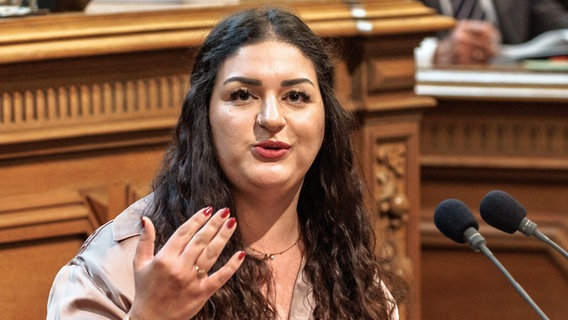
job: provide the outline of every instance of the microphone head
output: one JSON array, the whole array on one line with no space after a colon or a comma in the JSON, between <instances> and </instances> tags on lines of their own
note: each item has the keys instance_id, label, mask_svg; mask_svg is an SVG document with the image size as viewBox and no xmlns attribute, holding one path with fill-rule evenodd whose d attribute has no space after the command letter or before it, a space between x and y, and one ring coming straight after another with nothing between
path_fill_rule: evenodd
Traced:
<instances>
[{"instance_id":1,"label":"microphone head","mask_svg":"<svg viewBox=\"0 0 568 320\"><path fill-rule=\"evenodd\" d=\"M434 222L437 228L447 237L459 243L465 243L464 233L468 228L472 227L478 230L479 226L475 217L467 205L461 201L456 199L446 199L437 206L434 213Z\"/></svg>"},{"instance_id":2,"label":"microphone head","mask_svg":"<svg viewBox=\"0 0 568 320\"><path fill-rule=\"evenodd\" d=\"M482 200L480 204L480 214L484 221L490 225L502 231L513 234L518 228L526 215L526 209L515 199L504 191L495 190L488 193Z\"/></svg>"}]
</instances>

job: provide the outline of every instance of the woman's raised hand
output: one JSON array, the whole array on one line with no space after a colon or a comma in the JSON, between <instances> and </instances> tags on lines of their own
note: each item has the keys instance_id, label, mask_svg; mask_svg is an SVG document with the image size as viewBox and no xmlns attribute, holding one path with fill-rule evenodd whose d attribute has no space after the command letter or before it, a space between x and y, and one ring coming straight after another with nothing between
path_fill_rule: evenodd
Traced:
<instances>
[{"instance_id":1,"label":"woman's raised hand","mask_svg":"<svg viewBox=\"0 0 568 320\"><path fill-rule=\"evenodd\" d=\"M229 217L230 213L228 208L219 210L211 218L212 208L208 207L199 211L178 228L158 253L154 256L155 229L150 219L146 217L142 217L143 230L137 248L134 259L135 294L134 301L129 314L132 320L161 319L176 319L187 320L196 315L209 298L230 279L240 266L245 256L245 251L236 252L227 263L214 273L208 275L209 270L218 258L224 247L236 229L236 219Z\"/></svg>"}]
</instances>

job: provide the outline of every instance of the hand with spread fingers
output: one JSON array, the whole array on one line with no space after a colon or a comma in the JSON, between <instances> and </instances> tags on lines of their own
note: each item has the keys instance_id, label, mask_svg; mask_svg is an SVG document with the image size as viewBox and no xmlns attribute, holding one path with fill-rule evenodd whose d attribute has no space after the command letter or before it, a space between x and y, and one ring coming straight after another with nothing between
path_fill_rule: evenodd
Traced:
<instances>
[{"instance_id":1,"label":"hand with spread fingers","mask_svg":"<svg viewBox=\"0 0 568 320\"><path fill-rule=\"evenodd\" d=\"M199 211L179 227L158 253L154 256L155 229L150 219L142 216L143 231L138 244L134 260L135 292L135 298L130 313L131 319L139 320L152 319L189 319L197 313L210 297L214 293L227 282L240 266L245 256L245 251L236 252L227 263L218 270L208 275L209 271L216 261L225 245L236 229L236 219L230 217L229 209L225 208L218 211L212 216L212 208L208 207Z\"/></svg>"}]
</instances>

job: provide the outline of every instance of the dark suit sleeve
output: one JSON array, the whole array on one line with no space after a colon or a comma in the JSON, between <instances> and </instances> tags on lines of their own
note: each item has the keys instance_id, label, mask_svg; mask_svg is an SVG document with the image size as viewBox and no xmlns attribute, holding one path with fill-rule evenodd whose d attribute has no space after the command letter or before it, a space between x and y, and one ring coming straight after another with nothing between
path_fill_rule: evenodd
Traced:
<instances>
[{"instance_id":1,"label":"dark suit sleeve","mask_svg":"<svg viewBox=\"0 0 568 320\"><path fill-rule=\"evenodd\" d=\"M568 10L555 0L493 0L494 5L499 23L499 28L502 34L502 40L504 44L517 44L525 42L544 32L559 29L568 28ZM440 4L440 0L421 0L425 5L434 9L441 14Z\"/></svg>"},{"instance_id":2,"label":"dark suit sleeve","mask_svg":"<svg viewBox=\"0 0 568 320\"><path fill-rule=\"evenodd\" d=\"M568 28L568 11L555 0L532 0L531 3L532 6L531 11L531 38L549 30Z\"/></svg>"},{"instance_id":3,"label":"dark suit sleeve","mask_svg":"<svg viewBox=\"0 0 568 320\"><path fill-rule=\"evenodd\" d=\"M441 6L439 0L421 0L425 5L431 8L436 9L437 13L442 14Z\"/></svg>"}]
</instances>

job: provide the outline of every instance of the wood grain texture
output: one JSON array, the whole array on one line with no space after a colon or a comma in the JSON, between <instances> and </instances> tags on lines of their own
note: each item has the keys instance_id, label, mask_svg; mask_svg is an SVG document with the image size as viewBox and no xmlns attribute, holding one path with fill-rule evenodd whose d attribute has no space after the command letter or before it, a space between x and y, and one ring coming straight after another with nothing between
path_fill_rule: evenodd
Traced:
<instances>
[{"instance_id":1,"label":"wood grain texture","mask_svg":"<svg viewBox=\"0 0 568 320\"><path fill-rule=\"evenodd\" d=\"M113 218L131 203L151 191L151 184L175 125L185 93L189 86L188 79L195 50L212 26L222 17L235 10L259 4L249 0L237 6L131 13L99 14L68 13L0 20L0 208L0 251L5 259L0 263L4 292L0 310L5 319L44 319L48 292L55 272L73 256L86 237L102 224ZM417 1L364 1L354 6L340 1L281 2L294 8L316 32L337 48L336 92L346 108L356 114L361 124L354 137L362 172L370 185L369 201L373 207L382 203L382 210L375 210L378 244L386 250L377 252L390 261L390 268L410 286L409 299L400 304L402 319L420 319L420 272L418 135L421 109L435 105L435 99L414 94L413 50L423 36L451 26L452 20L437 16Z\"/></svg>"}]
</instances>

